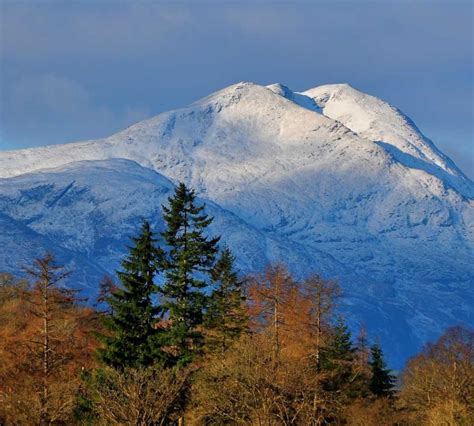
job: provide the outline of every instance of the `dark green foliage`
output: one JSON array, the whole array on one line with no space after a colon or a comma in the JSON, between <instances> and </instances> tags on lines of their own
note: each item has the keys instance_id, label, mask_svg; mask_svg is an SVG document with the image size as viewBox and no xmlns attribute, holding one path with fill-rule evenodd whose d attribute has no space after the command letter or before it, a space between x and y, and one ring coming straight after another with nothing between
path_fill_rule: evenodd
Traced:
<instances>
[{"instance_id":1,"label":"dark green foliage","mask_svg":"<svg viewBox=\"0 0 474 426\"><path fill-rule=\"evenodd\" d=\"M321 370L328 373L326 382L324 386L327 391L337 391L345 388L347 393L351 393L350 388L352 384L353 369L353 365L355 349L352 344L350 331L341 316L339 317L330 334L327 344L323 347L321 359Z\"/></svg>"},{"instance_id":2,"label":"dark green foliage","mask_svg":"<svg viewBox=\"0 0 474 426\"><path fill-rule=\"evenodd\" d=\"M162 250L156 247L154 238L148 222L144 221L139 237L132 239L134 246L130 248L129 256L122 263L123 270L117 273L123 287L113 291L108 299L112 314L106 317L106 325L112 334L108 336L101 336L101 340L105 343L105 347L99 350L99 357L106 364L116 368L135 367L141 367L151 365L162 358L161 347L161 338L162 330L156 327L157 319L161 309L153 305L152 297L156 289L154 278L162 262L163 254Z\"/></svg>"},{"instance_id":3,"label":"dark green foliage","mask_svg":"<svg viewBox=\"0 0 474 426\"><path fill-rule=\"evenodd\" d=\"M217 251L217 244L220 238L208 238L205 234L206 229L211 223L213 219L203 213L204 207L195 205L195 193L181 183L177 188L173 197L169 197L169 207L163 206L166 229L162 234L167 244L169 250L164 263L165 271L165 282L161 289L164 300L163 306L169 313L170 325L166 332L167 338L167 345L174 349L169 352L175 354L170 363L185 364L191 360L193 355L202 345L202 332L197 328L203 324L203 314L207 305L207 297L204 290L208 285L207 277L211 273Z\"/></svg>"},{"instance_id":4,"label":"dark green foliage","mask_svg":"<svg viewBox=\"0 0 474 426\"><path fill-rule=\"evenodd\" d=\"M321 365L323 370L331 370L337 368L342 363L351 363L354 358L354 354L355 350L352 344L351 334L343 319L339 317L330 333L329 340L322 350L322 361Z\"/></svg>"},{"instance_id":5,"label":"dark green foliage","mask_svg":"<svg viewBox=\"0 0 474 426\"><path fill-rule=\"evenodd\" d=\"M369 363L371 368L371 377L369 387L372 393L377 396L388 396L392 395L395 381L395 376L391 375L391 370L386 367L381 347L376 343L371 348L371 359Z\"/></svg>"},{"instance_id":6,"label":"dark green foliage","mask_svg":"<svg viewBox=\"0 0 474 426\"><path fill-rule=\"evenodd\" d=\"M234 270L234 263L235 259L230 250L225 247L212 272L212 279L216 286L211 295L205 321L205 326L208 331L209 336L207 345L211 351L216 350L225 351L234 340L247 330L248 324L248 318L243 304L245 299L243 293L242 284L238 279L237 274Z\"/></svg>"}]
</instances>

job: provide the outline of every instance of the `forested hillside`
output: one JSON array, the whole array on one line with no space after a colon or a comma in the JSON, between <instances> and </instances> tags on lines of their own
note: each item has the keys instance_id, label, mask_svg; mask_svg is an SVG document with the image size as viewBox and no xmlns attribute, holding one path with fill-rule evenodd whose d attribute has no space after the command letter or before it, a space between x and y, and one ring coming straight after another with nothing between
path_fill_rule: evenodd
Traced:
<instances>
[{"instance_id":1,"label":"forested hillside","mask_svg":"<svg viewBox=\"0 0 474 426\"><path fill-rule=\"evenodd\" d=\"M180 184L163 208L164 229L161 233L162 246L157 243L157 235L149 222L142 221L140 233L131 239L128 251L116 276L105 276L100 284L99 297L94 302L82 300L80 293L63 285L71 272L55 261L54 255L41 253L25 267L25 279L6 274L0 276L0 424L11 425L224 425L312 425L335 424L360 425L470 425L474 423L474 332L461 326L448 329L436 342L429 344L399 372L391 371L377 336L368 335L363 324L355 337L349 330L339 308L345 297L337 281L323 279L317 271L297 280L283 264L268 265L263 271L241 277L235 267L235 256L221 243L220 236L210 236L208 230L213 220L196 198L194 191Z\"/></svg>"}]
</instances>

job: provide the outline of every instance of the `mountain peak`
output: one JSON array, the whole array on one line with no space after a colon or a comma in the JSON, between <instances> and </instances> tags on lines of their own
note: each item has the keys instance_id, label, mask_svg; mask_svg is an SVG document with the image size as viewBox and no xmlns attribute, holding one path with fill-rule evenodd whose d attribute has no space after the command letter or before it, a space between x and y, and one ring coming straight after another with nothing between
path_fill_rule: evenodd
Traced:
<instances>
[{"instance_id":1,"label":"mountain peak","mask_svg":"<svg viewBox=\"0 0 474 426\"><path fill-rule=\"evenodd\" d=\"M184 182L205 198L211 215L215 217L216 234L233 235L226 242L243 264L238 265L243 273L259 271L267 262L283 261L300 278L314 271L341 281L347 296L347 311L356 321L360 319L380 327L373 335L386 332L385 341L394 348L409 333L418 343L454 320L472 321L472 234L472 204L468 199L474 187L402 112L381 100L343 84L320 86L299 94L281 83L266 86L241 81L185 107L160 114L101 140L0 153L0 197L0 241L12 256L0 260L0 270L11 270L25 258L24 243L10 233L11 226L34 234L39 248L64 250L70 257L87 261L111 272L118 267L118 254L144 217L156 224L161 206L176 182ZM446 298L453 308L446 310Z\"/></svg>"},{"instance_id":2,"label":"mountain peak","mask_svg":"<svg viewBox=\"0 0 474 426\"><path fill-rule=\"evenodd\" d=\"M279 95L287 98L293 96L293 91L288 88L287 86L280 83L275 83L273 84L267 85L266 87L275 93Z\"/></svg>"},{"instance_id":3,"label":"mountain peak","mask_svg":"<svg viewBox=\"0 0 474 426\"><path fill-rule=\"evenodd\" d=\"M7 177L44 167L52 167L80 159L107 159L112 155L137 160L141 165L151 166L150 151L157 151L156 140L164 140L172 133L177 136L193 139L192 146L207 138L208 131L216 132L218 128L222 135L227 134L230 128L239 127L237 144L231 149L236 154L240 148L245 151L253 137L256 121L260 123L260 141L267 140L266 149L275 144L292 146L305 140L314 138L314 131L325 134L322 129L332 129L330 139L340 137L337 133L353 133L358 136L358 145L375 152L383 151L396 162L408 168L420 170L434 176L448 186L454 188L468 198L474 196L474 185L456 166L452 161L439 151L431 141L422 134L413 122L399 110L382 100L357 90L347 83L331 84L318 86L301 93L292 91L289 87L281 83L264 86L248 81L241 81L211 94L179 110L167 112L138 123L125 130L100 141L94 141L0 153L0 177ZM366 141L373 142L372 148L366 145ZM179 133L177 123L181 123Z\"/></svg>"},{"instance_id":4,"label":"mountain peak","mask_svg":"<svg viewBox=\"0 0 474 426\"><path fill-rule=\"evenodd\" d=\"M305 95L300 93L294 92L287 86L280 83L276 83L265 86L266 88L271 90L274 93L293 102L298 105L304 108L314 112L321 113L321 109L311 97Z\"/></svg>"},{"instance_id":5,"label":"mountain peak","mask_svg":"<svg viewBox=\"0 0 474 426\"><path fill-rule=\"evenodd\" d=\"M398 161L408 167L423 170L436 176L445 183L459 191L468 197L474 197L474 185L451 160L438 150L432 141L422 134L414 122L401 111L387 102L376 97L360 91L347 84L331 84L319 86L301 93L315 101L324 115L340 122L345 126L360 136L376 143Z\"/></svg>"}]
</instances>

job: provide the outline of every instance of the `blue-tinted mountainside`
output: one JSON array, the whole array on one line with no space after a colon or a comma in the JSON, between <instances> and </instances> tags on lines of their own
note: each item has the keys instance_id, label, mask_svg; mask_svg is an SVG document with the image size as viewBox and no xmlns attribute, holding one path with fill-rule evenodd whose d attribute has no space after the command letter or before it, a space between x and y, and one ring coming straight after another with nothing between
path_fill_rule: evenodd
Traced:
<instances>
[{"instance_id":1,"label":"blue-tinted mountainside","mask_svg":"<svg viewBox=\"0 0 474 426\"><path fill-rule=\"evenodd\" d=\"M161 228L160 208L180 180L195 188L215 220L213 228L234 251L242 273L260 271L267 262L284 261L298 277L314 271L340 280L345 290L345 308L354 327L364 321L372 336L379 336L396 365L428 338L436 337L447 325L462 322L474 325L473 256L473 184L402 112L382 101L345 85L321 86L298 94L281 85L263 86L240 82L182 109L164 113L102 140L0 153L0 236L4 248L0 262L0 270L15 272L37 252L48 248L76 268L75 282L93 293L103 273L113 273L126 250L127 237L135 233L144 217L151 220L158 232Z\"/></svg>"}]
</instances>

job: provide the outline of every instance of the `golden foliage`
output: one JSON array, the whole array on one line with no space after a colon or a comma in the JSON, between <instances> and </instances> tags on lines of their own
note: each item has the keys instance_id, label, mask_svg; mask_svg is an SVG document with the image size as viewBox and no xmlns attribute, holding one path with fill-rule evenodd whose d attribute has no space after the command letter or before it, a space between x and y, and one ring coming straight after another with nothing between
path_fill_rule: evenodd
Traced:
<instances>
[{"instance_id":1,"label":"golden foliage","mask_svg":"<svg viewBox=\"0 0 474 426\"><path fill-rule=\"evenodd\" d=\"M400 405L411 412L412 421L419 424L434 425L474 425L474 333L470 330L460 327L455 327L447 330L436 343L427 345L421 353L409 361L402 377L402 388L400 394Z\"/></svg>"},{"instance_id":2,"label":"golden foliage","mask_svg":"<svg viewBox=\"0 0 474 426\"><path fill-rule=\"evenodd\" d=\"M81 385L80 372L95 365L93 353L97 344L92 332L100 328L96 313L91 309L77 306L59 291L51 289L50 300L53 304L49 324L50 354L48 370L46 376L43 364L43 343L44 331L42 327L43 319L38 313L38 306L41 306L41 294L36 286L29 287L22 281L16 282L5 275L0 283L0 423L11 424L39 424L42 405L43 388L46 380L48 388L48 415L51 422L65 422L71 419L78 391Z\"/></svg>"},{"instance_id":3,"label":"golden foliage","mask_svg":"<svg viewBox=\"0 0 474 426\"><path fill-rule=\"evenodd\" d=\"M95 379L93 388L95 405L94 409L99 425L134 425L138 426L159 425L166 425L176 420L181 413L185 394L191 369L164 369L160 367L149 367L141 369L127 369L120 371L110 368L100 369Z\"/></svg>"},{"instance_id":4,"label":"golden foliage","mask_svg":"<svg viewBox=\"0 0 474 426\"><path fill-rule=\"evenodd\" d=\"M319 383L320 377L305 358L286 357L282 352L278 364L274 363L272 357L273 344L272 339L265 335L243 336L223 357L214 357L207 360L196 377L192 391L193 418L199 419L198 424L216 424L295 425L321 425L325 419L332 418L338 407L330 394L323 392Z\"/></svg>"},{"instance_id":5,"label":"golden foliage","mask_svg":"<svg viewBox=\"0 0 474 426\"><path fill-rule=\"evenodd\" d=\"M102 331L100 316L111 314L79 306L70 295L53 286L48 291L48 346L51 353L47 375L44 368L44 288L0 274L0 424L41 424L40 412L44 406L44 387L48 387L48 424L85 424L74 418L79 393L92 405L81 414L88 416L87 424L148 425L163 425L185 420L187 425L304 425L341 424L357 426L428 425L474 425L474 332L461 327L450 328L436 343L427 345L421 353L409 361L403 373L401 387L393 398L377 398L370 394L367 385L370 378L367 338L363 330L357 340L358 350L349 365L351 382L334 389L325 386L338 371L326 371L318 362L319 351L325 348L340 292L336 283L313 276L298 284L282 265L277 265L248 280L247 295L250 330L223 351L207 351L186 369L177 370L155 367L119 371L107 368L97 370L94 352L98 345L93 333ZM87 385L81 378L82 371L91 379Z\"/></svg>"}]
</instances>

